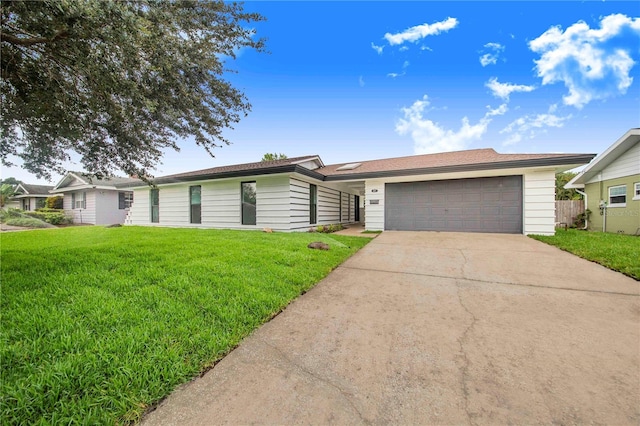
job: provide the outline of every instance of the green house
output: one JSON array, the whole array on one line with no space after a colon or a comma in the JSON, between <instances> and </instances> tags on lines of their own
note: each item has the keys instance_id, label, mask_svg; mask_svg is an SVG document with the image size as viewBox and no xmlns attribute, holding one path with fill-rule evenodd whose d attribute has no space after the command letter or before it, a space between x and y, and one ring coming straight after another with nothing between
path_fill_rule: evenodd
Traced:
<instances>
[{"instance_id":1,"label":"green house","mask_svg":"<svg viewBox=\"0 0 640 426\"><path fill-rule=\"evenodd\" d=\"M591 161L582 172L564 186L576 189L584 195L586 208L591 211L588 223L589 230L640 235L640 129L634 128L629 131L606 150Z\"/></svg>"}]
</instances>

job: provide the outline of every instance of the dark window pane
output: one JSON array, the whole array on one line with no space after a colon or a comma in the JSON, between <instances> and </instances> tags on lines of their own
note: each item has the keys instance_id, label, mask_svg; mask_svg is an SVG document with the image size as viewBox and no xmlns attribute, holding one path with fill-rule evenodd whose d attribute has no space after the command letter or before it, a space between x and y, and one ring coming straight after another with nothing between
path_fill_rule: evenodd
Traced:
<instances>
[{"instance_id":1,"label":"dark window pane","mask_svg":"<svg viewBox=\"0 0 640 426\"><path fill-rule=\"evenodd\" d=\"M201 186L190 186L190 223L199 224L201 223Z\"/></svg>"},{"instance_id":2,"label":"dark window pane","mask_svg":"<svg viewBox=\"0 0 640 426\"><path fill-rule=\"evenodd\" d=\"M256 182L244 182L241 184L242 198L242 224L247 225L256 225Z\"/></svg>"},{"instance_id":3,"label":"dark window pane","mask_svg":"<svg viewBox=\"0 0 640 426\"><path fill-rule=\"evenodd\" d=\"M310 197L309 207L310 211L310 224L315 224L317 221L317 186L312 184L310 186L310 193L309 191Z\"/></svg>"},{"instance_id":4,"label":"dark window pane","mask_svg":"<svg viewBox=\"0 0 640 426\"><path fill-rule=\"evenodd\" d=\"M154 223L159 223L159 190L157 189L151 189L150 192L151 218L151 222Z\"/></svg>"},{"instance_id":5,"label":"dark window pane","mask_svg":"<svg viewBox=\"0 0 640 426\"><path fill-rule=\"evenodd\" d=\"M118 208L121 209L125 209L125 193L123 192L119 192L118 195Z\"/></svg>"}]
</instances>

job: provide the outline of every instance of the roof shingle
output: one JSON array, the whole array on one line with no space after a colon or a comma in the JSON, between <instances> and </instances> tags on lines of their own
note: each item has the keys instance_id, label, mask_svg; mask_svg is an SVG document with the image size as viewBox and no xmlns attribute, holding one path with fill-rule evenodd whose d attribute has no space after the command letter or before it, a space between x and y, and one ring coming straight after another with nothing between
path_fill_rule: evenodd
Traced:
<instances>
[{"instance_id":1,"label":"roof shingle","mask_svg":"<svg viewBox=\"0 0 640 426\"><path fill-rule=\"evenodd\" d=\"M420 155L366 161L362 161L360 166L354 169L337 170L348 163L329 165L315 171L326 176L352 175L356 174L410 170L456 166L488 164L524 160L536 160L569 157L589 154L501 154L490 148Z\"/></svg>"}]
</instances>

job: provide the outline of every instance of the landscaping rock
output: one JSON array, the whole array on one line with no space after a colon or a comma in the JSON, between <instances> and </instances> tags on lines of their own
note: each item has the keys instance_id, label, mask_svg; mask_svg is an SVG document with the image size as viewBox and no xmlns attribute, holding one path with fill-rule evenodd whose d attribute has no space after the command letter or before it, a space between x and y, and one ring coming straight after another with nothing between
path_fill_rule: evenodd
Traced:
<instances>
[{"instance_id":1,"label":"landscaping rock","mask_svg":"<svg viewBox=\"0 0 640 426\"><path fill-rule=\"evenodd\" d=\"M329 250L330 248L331 247L327 244L322 242L310 242L307 247L311 249L325 250Z\"/></svg>"}]
</instances>

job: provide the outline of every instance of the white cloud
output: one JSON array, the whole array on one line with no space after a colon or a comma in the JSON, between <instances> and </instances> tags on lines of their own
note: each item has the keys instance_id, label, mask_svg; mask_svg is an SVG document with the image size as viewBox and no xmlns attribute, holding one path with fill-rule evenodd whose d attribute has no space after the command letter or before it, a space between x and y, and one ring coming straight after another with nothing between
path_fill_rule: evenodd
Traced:
<instances>
[{"instance_id":1,"label":"white cloud","mask_svg":"<svg viewBox=\"0 0 640 426\"><path fill-rule=\"evenodd\" d=\"M524 85L519 85L508 83L499 83L496 77L493 77L484 85L491 90L493 96L498 97L506 101L509 101L510 94L514 92L530 92L536 89L534 86Z\"/></svg>"},{"instance_id":2,"label":"white cloud","mask_svg":"<svg viewBox=\"0 0 640 426\"><path fill-rule=\"evenodd\" d=\"M427 94L422 99L414 102L410 107L402 108L403 117L397 121L395 129L399 135L410 134L414 142L414 153L421 154L461 150L467 148L472 141L480 139L486 131L492 116L504 114L507 110L506 103L493 110L490 109L477 123L471 125L467 117L462 117L460 129L456 130L447 129L435 122L425 117L430 104Z\"/></svg>"},{"instance_id":3,"label":"white cloud","mask_svg":"<svg viewBox=\"0 0 640 426\"><path fill-rule=\"evenodd\" d=\"M508 138L503 142L504 146L512 145L521 141L525 136L532 140L538 133L545 132L548 127L552 127L559 128L563 127L566 121L572 118L572 114L565 116L559 116L551 113L546 114L526 115L515 120L499 132L501 134L510 134ZM554 109L552 104L550 110Z\"/></svg>"},{"instance_id":4,"label":"white cloud","mask_svg":"<svg viewBox=\"0 0 640 426\"><path fill-rule=\"evenodd\" d=\"M603 99L625 93L632 83L629 73L635 63L630 54L635 43L624 44L621 35L627 30L640 37L640 18L631 18L621 14L612 14L601 19L599 29L591 29L585 22L580 21L570 26L563 32L560 27L553 27L529 43L529 47L532 51L541 54L540 59L535 61L538 76L542 78L542 85L563 82L569 91L563 98L564 104L581 108L592 100Z\"/></svg>"},{"instance_id":5,"label":"white cloud","mask_svg":"<svg viewBox=\"0 0 640 426\"><path fill-rule=\"evenodd\" d=\"M380 56L383 52L384 46L379 46L375 45L372 41L371 45L372 49L374 49Z\"/></svg>"},{"instance_id":6,"label":"white cloud","mask_svg":"<svg viewBox=\"0 0 640 426\"><path fill-rule=\"evenodd\" d=\"M482 66L484 67L491 64L496 64L500 53L505 49L503 45L496 43L491 42L485 44L482 52L489 50L490 52L482 54L479 59Z\"/></svg>"},{"instance_id":7,"label":"white cloud","mask_svg":"<svg viewBox=\"0 0 640 426\"><path fill-rule=\"evenodd\" d=\"M398 77L404 76L406 73L404 71L401 73L389 73L388 72L387 77L395 78L394 79Z\"/></svg>"},{"instance_id":8,"label":"white cloud","mask_svg":"<svg viewBox=\"0 0 640 426\"><path fill-rule=\"evenodd\" d=\"M408 51L409 49L409 47L407 46L403 46L401 47L400 47L399 51Z\"/></svg>"},{"instance_id":9,"label":"white cloud","mask_svg":"<svg viewBox=\"0 0 640 426\"><path fill-rule=\"evenodd\" d=\"M387 33L383 36L389 43L391 45L395 45L402 44L407 41L411 42L415 42L428 36L433 35L437 35L455 28L458 24L458 19L449 17L445 20L431 24L425 24L411 27L402 32L394 34Z\"/></svg>"},{"instance_id":10,"label":"white cloud","mask_svg":"<svg viewBox=\"0 0 640 426\"><path fill-rule=\"evenodd\" d=\"M496 64L497 62L497 55L495 55L487 53L487 54L482 55L479 59L482 66L484 67L491 64Z\"/></svg>"}]
</instances>

